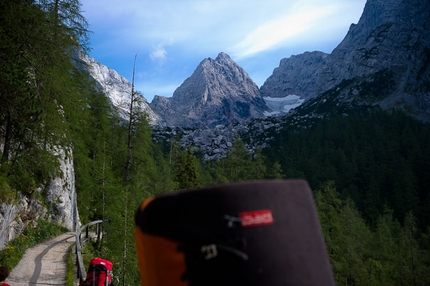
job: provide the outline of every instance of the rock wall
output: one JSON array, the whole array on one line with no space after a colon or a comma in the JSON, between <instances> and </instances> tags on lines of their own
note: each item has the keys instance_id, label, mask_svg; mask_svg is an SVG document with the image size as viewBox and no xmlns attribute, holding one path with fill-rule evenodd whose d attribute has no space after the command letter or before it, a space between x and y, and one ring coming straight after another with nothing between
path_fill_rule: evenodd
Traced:
<instances>
[{"instance_id":1,"label":"rock wall","mask_svg":"<svg viewBox=\"0 0 430 286\"><path fill-rule=\"evenodd\" d=\"M372 88L381 90L379 100L371 104L377 104L385 109L399 108L424 121L430 121L430 6L430 1L414 0L368 0L358 24L352 24L347 34L341 43L327 56L319 52L307 53L282 60L280 65L272 74L261 88L262 96L281 97L294 94L309 98L317 96L339 84L344 80L368 78L372 78L385 71L390 71L392 85L387 89L381 89L380 85ZM363 90L363 95L368 92Z\"/></svg>"},{"instance_id":2,"label":"rock wall","mask_svg":"<svg viewBox=\"0 0 430 286\"><path fill-rule=\"evenodd\" d=\"M260 89L261 95L264 97L281 98L291 95L297 95L305 99L311 98L317 96L316 82L320 72L326 63L327 58L329 55L322 52L315 51L313 52L306 52L302 54L293 56L281 60L279 67L274 70L272 75L264 82Z\"/></svg>"},{"instance_id":3,"label":"rock wall","mask_svg":"<svg viewBox=\"0 0 430 286\"><path fill-rule=\"evenodd\" d=\"M43 219L57 222L68 229L74 231L80 226L79 216L77 209L77 199L75 187L75 180L73 160L71 153L64 150L59 150L58 153L61 159L60 160L62 175L54 179L46 190L40 189L41 195L45 197L45 203L35 199L30 199L22 196L17 199L16 203L12 204L0 203L0 250L4 248L9 241L19 236L25 227L39 219Z\"/></svg>"},{"instance_id":4,"label":"rock wall","mask_svg":"<svg viewBox=\"0 0 430 286\"><path fill-rule=\"evenodd\" d=\"M85 63L81 68L85 69L95 81L96 85L108 98L113 106L117 108L121 117L128 120L128 115L132 88L132 84L124 77L114 70L102 64L85 54L81 52L78 57ZM140 109L147 114L150 125L163 125L162 119L151 109L145 97L140 94L142 100L138 102Z\"/></svg>"}]
</instances>

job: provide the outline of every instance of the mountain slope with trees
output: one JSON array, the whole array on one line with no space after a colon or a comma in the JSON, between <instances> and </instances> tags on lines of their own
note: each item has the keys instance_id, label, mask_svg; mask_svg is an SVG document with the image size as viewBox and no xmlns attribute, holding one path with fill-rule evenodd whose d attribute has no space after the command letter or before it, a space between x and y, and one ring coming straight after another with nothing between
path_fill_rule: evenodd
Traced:
<instances>
[{"instance_id":1,"label":"mountain slope with trees","mask_svg":"<svg viewBox=\"0 0 430 286\"><path fill-rule=\"evenodd\" d=\"M59 161L52 148L68 150L68 156L73 158L80 219L84 223L96 219L103 219L105 238L101 244L95 246L96 254L114 262L114 273L120 284L138 284L139 278L133 238L133 213L144 198L170 191L247 180L302 178L308 180L312 187L336 280L339 285L427 285L430 271L429 194L430 174L430 133L428 124L418 121L399 111L384 111L372 105L372 100L389 92L391 85L389 69L370 77L365 76L343 81L320 96L310 100L286 117L274 118L275 124L257 135L251 127L237 136L225 157L209 161L204 161L204 155L192 146L180 146L180 135L169 140L152 141L152 130L145 113L133 104L137 98L130 94L129 110L120 116L104 94L99 91L74 55L79 48L85 50L86 23L80 14L78 0L48 0L42 1L0 0L0 57L3 63L0 67L0 142L2 159L0 167L0 201L15 204L18 196L37 199L46 206L45 187L59 172ZM258 137L268 139L264 148L248 148ZM11 248L6 248L0 255L0 264L10 257ZM38 228L33 221L28 221L28 228ZM360 94L351 92L360 86Z\"/></svg>"}]
</instances>

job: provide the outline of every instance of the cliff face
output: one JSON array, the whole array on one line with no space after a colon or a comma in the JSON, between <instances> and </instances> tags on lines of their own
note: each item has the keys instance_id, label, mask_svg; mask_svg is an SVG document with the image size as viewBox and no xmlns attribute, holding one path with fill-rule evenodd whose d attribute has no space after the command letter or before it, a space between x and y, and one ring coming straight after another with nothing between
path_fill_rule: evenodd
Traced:
<instances>
[{"instance_id":1,"label":"cliff face","mask_svg":"<svg viewBox=\"0 0 430 286\"><path fill-rule=\"evenodd\" d=\"M430 2L414 0L392 0L388 1L376 0L367 1L362 17L357 25L353 25L345 38L332 53L317 82L319 90L324 91L346 79L374 74L382 70L390 70L393 74L392 79L394 83L393 90L380 104L383 108L397 107L410 109L419 116L426 116L430 111L430 22Z\"/></svg>"},{"instance_id":2,"label":"cliff face","mask_svg":"<svg viewBox=\"0 0 430 286\"><path fill-rule=\"evenodd\" d=\"M369 0L358 23L351 26L345 38L333 51L319 67L316 59L311 59L315 69L308 69L309 56L305 54L281 61L280 66L267 81L261 89L263 94L272 94L276 96L285 96L289 93L302 94L310 94L309 98L316 96L338 85L344 80L356 79L360 82L364 77L368 81L382 73L387 74L386 82L390 82L389 88L382 90L380 85L372 88L381 90L382 94L371 104L376 104L385 109L394 108L400 108L425 121L430 120L430 21L430 2L417 0ZM299 73L306 71L302 74L310 80L298 90L284 88L290 86L299 86L293 71ZM365 93L365 90L355 90L354 93ZM295 63L293 67L289 67L285 62ZM270 89L271 93L265 92Z\"/></svg>"},{"instance_id":3,"label":"cliff face","mask_svg":"<svg viewBox=\"0 0 430 286\"><path fill-rule=\"evenodd\" d=\"M79 56L82 61L87 65L82 68L87 69L89 74L95 81L97 86L108 98L113 106L118 110L123 119L128 119L128 113L132 88L132 84L125 78L112 69L98 62L94 59L80 52ZM141 101L139 102L141 110L145 112L148 115L149 123L153 125L162 124L162 121L157 114L156 115L150 107L145 97L141 96Z\"/></svg>"},{"instance_id":4,"label":"cliff face","mask_svg":"<svg viewBox=\"0 0 430 286\"><path fill-rule=\"evenodd\" d=\"M263 116L263 113L267 108L257 86L251 79L247 73L239 66L225 53L220 53L216 59L207 58L202 61L191 76L185 80L183 84L175 90L173 97L167 98L156 96L150 105L166 122L169 126L196 127L206 126L213 127L220 124L227 125L233 124L250 118Z\"/></svg>"},{"instance_id":5,"label":"cliff face","mask_svg":"<svg viewBox=\"0 0 430 286\"><path fill-rule=\"evenodd\" d=\"M24 197L18 198L14 204L0 203L0 250L4 248L5 244L19 235L26 226L38 219L50 220L57 222L64 227L73 230L80 225L79 217L76 204L76 197L74 167L72 157L69 151L67 155L65 151L59 151L58 154L60 158L60 165L62 176L55 178L45 190L39 190L45 199L43 203L36 199L31 199Z\"/></svg>"},{"instance_id":6,"label":"cliff face","mask_svg":"<svg viewBox=\"0 0 430 286\"><path fill-rule=\"evenodd\" d=\"M326 63L328 56L328 54L322 52L314 51L282 59L279 66L260 88L261 95L264 97L280 98L289 95L297 95L305 99L314 97L317 93L315 82L319 76L320 72Z\"/></svg>"}]
</instances>

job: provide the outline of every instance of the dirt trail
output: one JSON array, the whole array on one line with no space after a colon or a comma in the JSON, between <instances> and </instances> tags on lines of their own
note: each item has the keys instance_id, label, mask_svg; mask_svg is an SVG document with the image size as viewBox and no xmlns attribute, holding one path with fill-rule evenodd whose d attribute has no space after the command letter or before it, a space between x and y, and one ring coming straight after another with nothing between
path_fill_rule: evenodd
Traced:
<instances>
[{"instance_id":1,"label":"dirt trail","mask_svg":"<svg viewBox=\"0 0 430 286\"><path fill-rule=\"evenodd\" d=\"M13 286L54 285L65 285L65 280L67 268L67 264L66 260L70 248L75 242L75 232L69 232L41 243L27 250L20 262L12 271L6 282Z\"/></svg>"}]
</instances>

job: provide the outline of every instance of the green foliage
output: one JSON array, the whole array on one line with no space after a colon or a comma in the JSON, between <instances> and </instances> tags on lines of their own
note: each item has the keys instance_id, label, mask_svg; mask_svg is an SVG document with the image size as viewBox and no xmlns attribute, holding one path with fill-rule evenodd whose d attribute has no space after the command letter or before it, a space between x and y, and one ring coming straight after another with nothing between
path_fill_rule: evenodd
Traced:
<instances>
[{"instance_id":1,"label":"green foliage","mask_svg":"<svg viewBox=\"0 0 430 286\"><path fill-rule=\"evenodd\" d=\"M75 286L76 284L75 262L73 258L73 251L69 251L67 257L67 267L66 282L66 286Z\"/></svg>"},{"instance_id":2,"label":"green foliage","mask_svg":"<svg viewBox=\"0 0 430 286\"><path fill-rule=\"evenodd\" d=\"M376 110L372 112L352 112L347 116L332 116L317 122L311 128L305 129L290 127L287 122L285 128L277 134L267 134L276 138L270 144L275 147L263 150L268 162L279 161L282 167L282 171L289 177L299 177L307 179L314 189L330 179L335 181L342 198L350 197L368 222L374 223L386 204L393 212L394 217L401 222L408 211L413 211L418 219L418 226L421 230L426 227L426 222L430 220L428 209L430 176L429 167L430 149L428 143L430 139L430 127L411 118L399 112L388 113Z\"/></svg>"},{"instance_id":3,"label":"green foliage","mask_svg":"<svg viewBox=\"0 0 430 286\"><path fill-rule=\"evenodd\" d=\"M10 241L4 249L0 251L0 265L4 265L11 269L15 267L21 259L27 249L47 239L54 237L63 233L68 230L54 223L49 222L45 220L41 219L34 222L34 226L29 224L24 230L22 234L14 240Z\"/></svg>"},{"instance_id":4,"label":"green foliage","mask_svg":"<svg viewBox=\"0 0 430 286\"><path fill-rule=\"evenodd\" d=\"M69 147L71 142L68 133L69 126L77 123L78 114L86 105L85 98L89 90L82 84L85 78L73 63L71 52L83 46L79 41L85 33L85 22L77 9L79 2L75 0L63 1L24 1L14 0L10 1L0 0L0 41L2 45L0 56L2 63L0 70L0 124L7 131L2 134L2 157L0 169L7 179L9 187L31 197L35 190L58 174L58 158L54 155L57 147Z\"/></svg>"},{"instance_id":5,"label":"green foliage","mask_svg":"<svg viewBox=\"0 0 430 286\"><path fill-rule=\"evenodd\" d=\"M267 174L267 178L270 179L282 179L286 176L283 173L281 164L277 161L275 161L272 166L269 166Z\"/></svg>"},{"instance_id":6,"label":"green foliage","mask_svg":"<svg viewBox=\"0 0 430 286\"><path fill-rule=\"evenodd\" d=\"M342 200L335 187L334 182L326 182L315 194L315 200L333 271L338 285L426 285L428 280L426 275L430 269L428 261L429 248L422 243L426 241L427 236L419 234L415 226L415 219L411 212L407 214L403 227L392 215L392 211L386 208L384 213L378 217L374 230L366 224L362 216L350 199Z\"/></svg>"},{"instance_id":7,"label":"green foliage","mask_svg":"<svg viewBox=\"0 0 430 286\"><path fill-rule=\"evenodd\" d=\"M206 163L213 179L213 183L223 183L265 179L269 176L282 177L281 171L278 169L275 170L268 167L266 158L260 148L253 152L249 152L244 141L238 137L234 142L230 151L228 152L226 157L218 161ZM267 175L268 168L273 173Z\"/></svg>"},{"instance_id":8,"label":"green foliage","mask_svg":"<svg viewBox=\"0 0 430 286\"><path fill-rule=\"evenodd\" d=\"M0 201L6 203L11 202L14 200L15 196L15 194L11 188L9 184L9 180L8 179L5 175L4 172L0 172Z\"/></svg>"},{"instance_id":9,"label":"green foliage","mask_svg":"<svg viewBox=\"0 0 430 286\"><path fill-rule=\"evenodd\" d=\"M175 166L175 170L176 174L175 179L178 185L178 189L192 189L198 187L198 179L197 166L196 159L192 153L191 147L187 147L187 150L184 152L180 152L177 156Z\"/></svg>"}]
</instances>

